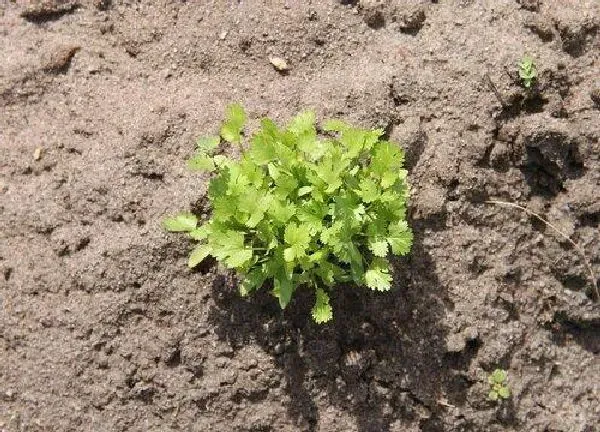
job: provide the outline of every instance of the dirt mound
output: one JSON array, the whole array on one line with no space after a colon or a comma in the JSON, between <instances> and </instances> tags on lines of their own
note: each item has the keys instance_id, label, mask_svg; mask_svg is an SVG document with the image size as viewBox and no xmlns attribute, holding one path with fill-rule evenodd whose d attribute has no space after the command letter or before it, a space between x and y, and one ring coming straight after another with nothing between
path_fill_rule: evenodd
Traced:
<instances>
[{"instance_id":1,"label":"dirt mound","mask_svg":"<svg viewBox=\"0 0 600 432\"><path fill-rule=\"evenodd\" d=\"M515 201L542 215L581 246L596 274L600 274L600 135L598 81L600 4L594 0L445 1L193 2L166 0L154 1L7 1L0 5L0 265L0 430L5 431L427 431L540 431L589 432L599 430L600 311L584 261L562 237L520 211L486 204L487 199ZM412 255L395 263L395 290L385 295L341 285L334 293L335 322L319 327L306 318L313 300L301 292L284 313L266 292L249 299L238 298L235 278L212 263L192 273L184 266L189 243L160 229L162 216L185 206L198 213L205 212L206 177L188 173L183 160L191 154L196 136L216 132L225 106L234 100L244 104L254 125L264 114L284 122L302 108L313 107L321 118L338 117L369 127L382 127L407 150L412 195L410 215L416 238ZM497 367L507 369L512 399L500 404L487 400L487 375ZM534 89L527 91L519 83L516 64L526 52L534 57L539 73ZM273 68L273 57L286 62L285 75Z\"/></svg>"}]
</instances>

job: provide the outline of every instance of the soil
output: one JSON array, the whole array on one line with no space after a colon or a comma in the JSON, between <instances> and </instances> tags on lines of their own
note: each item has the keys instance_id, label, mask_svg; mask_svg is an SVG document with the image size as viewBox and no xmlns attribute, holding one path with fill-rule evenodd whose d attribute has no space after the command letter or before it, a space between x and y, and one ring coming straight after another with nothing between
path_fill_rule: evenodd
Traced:
<instances>
[{"instance_id":1,"label":"soil","mask_svg":"<svg viewBox=\"0 0 600 432\"><path fill-rule=\"evenodd\" d=\"M540 214L583 248L594 273L600 276L600 4L597 0L263 1L4 0L0 5L0 431L469 431L600 432L600 310L584 260L568 242L542 222L516 209L485 203L486 199L516 202ZM319 327L308 318L312 295L300 291L284 313L267 292L244 300L237 295L235 278L213 264L192 272L184 264L191 245L181 236L164 233L159 222L165 214L201 206L207 178L187 172L184 162L199 135L216 132L226 104L242 101L254 125L265 114L284 122L301 109L313 107L321 118L339 117L366 127L383 126L406 150L413 192L409 216L416 236L412 255L395 263L395 289L390 293L373 293L354 287L339 287L334 293L335 322ZM487 375L497 367L508 370L511 399L501 403L488 401ZM519 83L516 64L526 52L535 58L540 76L529 92ZM284 59L288 71L277 71L269 59Z\"/></svg>"}]
</instances>

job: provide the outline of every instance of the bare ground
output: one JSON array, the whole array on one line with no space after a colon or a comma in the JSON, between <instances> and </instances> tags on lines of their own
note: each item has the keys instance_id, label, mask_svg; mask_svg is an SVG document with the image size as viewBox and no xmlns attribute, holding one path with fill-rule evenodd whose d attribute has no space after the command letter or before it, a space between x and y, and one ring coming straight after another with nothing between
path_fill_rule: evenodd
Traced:
<instances>
[{"instance_id":1,"label":"bare ground","mask_svg":"<svg viewBox=\"0 0 600 432\"><path fill-rule=\"evenodd\" d=\"M596 274L600 274L600 4L597 0L299 1L137 1L3 0L0 7L0 431L479 431L600 432L600 311L584 261L568 243L543 224L521 212L483 203L490 198L517 202L540 213L582 247ZM184 264L189 245L182 237L165 234L158 223L164 214L200 204L207 180L184 170L196 136L215 131L226 104L242 101L254 123L265 114L283 122L302 108L314 108L321 117L340 117L367 127L382 126L407 150L413 194L410 217L417 237L412 255L396 263L396 290L386 295L344 286L335 292L335 323L319 327L306 318L311 300L302 292L284 314L268 294L239 299L233 278L214 267L191 273ZM508 370L512 398L501 405L487 400L487 374L498 366ZM517 61L525 52L534 56L541 72L534 92L524 92L515 75ZM270 54L285 58L292 69L283 76L268 63Z\"/></svg>"}]
</instances>

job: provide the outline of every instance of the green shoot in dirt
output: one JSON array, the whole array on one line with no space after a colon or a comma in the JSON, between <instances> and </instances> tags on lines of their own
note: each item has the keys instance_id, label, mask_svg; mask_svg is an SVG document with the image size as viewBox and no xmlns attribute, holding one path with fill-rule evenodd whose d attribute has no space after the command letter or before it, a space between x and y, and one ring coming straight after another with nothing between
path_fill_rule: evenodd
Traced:
<instances>
[{"instance_id":1,"label":"green shoot in dirt","mask_svg":"<svg viewBox=\"0 0 600 432\"><path fill-rule=\"evenodd\" d=\"M368 130L358 129L336 119L322 125L323 134L317 134L314 112L301 112L283 129L267 118L261 120L261 127L245 145L243 131L246 115L242 107L236 104L229 107L220 136L203 138L198 141L196 153L187 163L192 170L214 173L208 188L208 196L212 209L211 218L201 225L194 214L184 213L163 220L164 227L171 232L187 232L189 237L198 243L191 253L188 262L189 267L194 267L209 256L241 274L240 294L245 296L267 285L283 309L288 305L295 291L302 286L315 290L315 301L311 314L316 323L325 323L334 317L329 295L340 283L351 283L378 291L390 291L392 280L388 255L407 255L412 245L412 232L406 222L407 172L403 167L404 153L399 146L384 139L382 129ZM239 145L242 152L238 161L214 152L222 141Z\"/></svg>"},{"instance_id":2,"label":"green shoot in dirt","mask_svg":"<svg viewBox=\"0 0 600 432\"><path fill-rule=\"evenodd\" d=\"M495 401L508 399L510 396L510 391L508 386L507 377L507 372L502 369L495 369L488 377L488 382L490 385L490 391L488 395L488 399Z\"/></svg>"},{"instance_id":3,"label":"green shoot in dirt","mask_svg":"<svg viewBox=\"0 0 600 432\"><path fill-rule=\"evenodd\" d=\"M533 83L537 76L537 68L532 57L525 55L521 61L518 65L519 69L519 75L525 88L530 89Z\"/></svg>"}]
</instances>

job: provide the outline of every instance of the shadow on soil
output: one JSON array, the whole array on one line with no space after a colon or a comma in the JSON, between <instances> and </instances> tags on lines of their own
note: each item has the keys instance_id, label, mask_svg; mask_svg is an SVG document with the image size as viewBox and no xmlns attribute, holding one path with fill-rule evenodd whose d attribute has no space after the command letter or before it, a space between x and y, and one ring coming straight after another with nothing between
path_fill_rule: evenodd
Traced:
<instances>
[{"instance_id":1,"label":"shadow on soil","mask_svg":"<svg viewBox=\"0 0 600 432\"><path fill-rule=\"evenodd\" d=\"M444 406L438 402L445 397L448 403L462 405L468 385L459 372L466 369L471 357L468 352L453 358L447 358L445 346L446 332L442 325L445 308L452 308L444 289L438 281L429 255L421 243L423 227L413 225L415 242L411 256L394 264L396 288L392 293L372 293L365 289L341 287L336 290L333 302L335 318L331 324L320 326L311 322L310 311L313 299L308 290L297 291L293 304L282 314L276 301L267 293L258 293L249 300L241 299L227 277L218 278L213 288L216 305L211 311L209 318L219 336L229 341L235 350L245 344L256 343L271 354L285 377L290 401L288 409L303 430L315 431L318 421L317 398L326 398L325 403L334 405L355 417L359 432L388 431L392 423L398 422L402 425L418 425L422 431L444 431L439 415Z\"/></svg>"}]
</instances>

